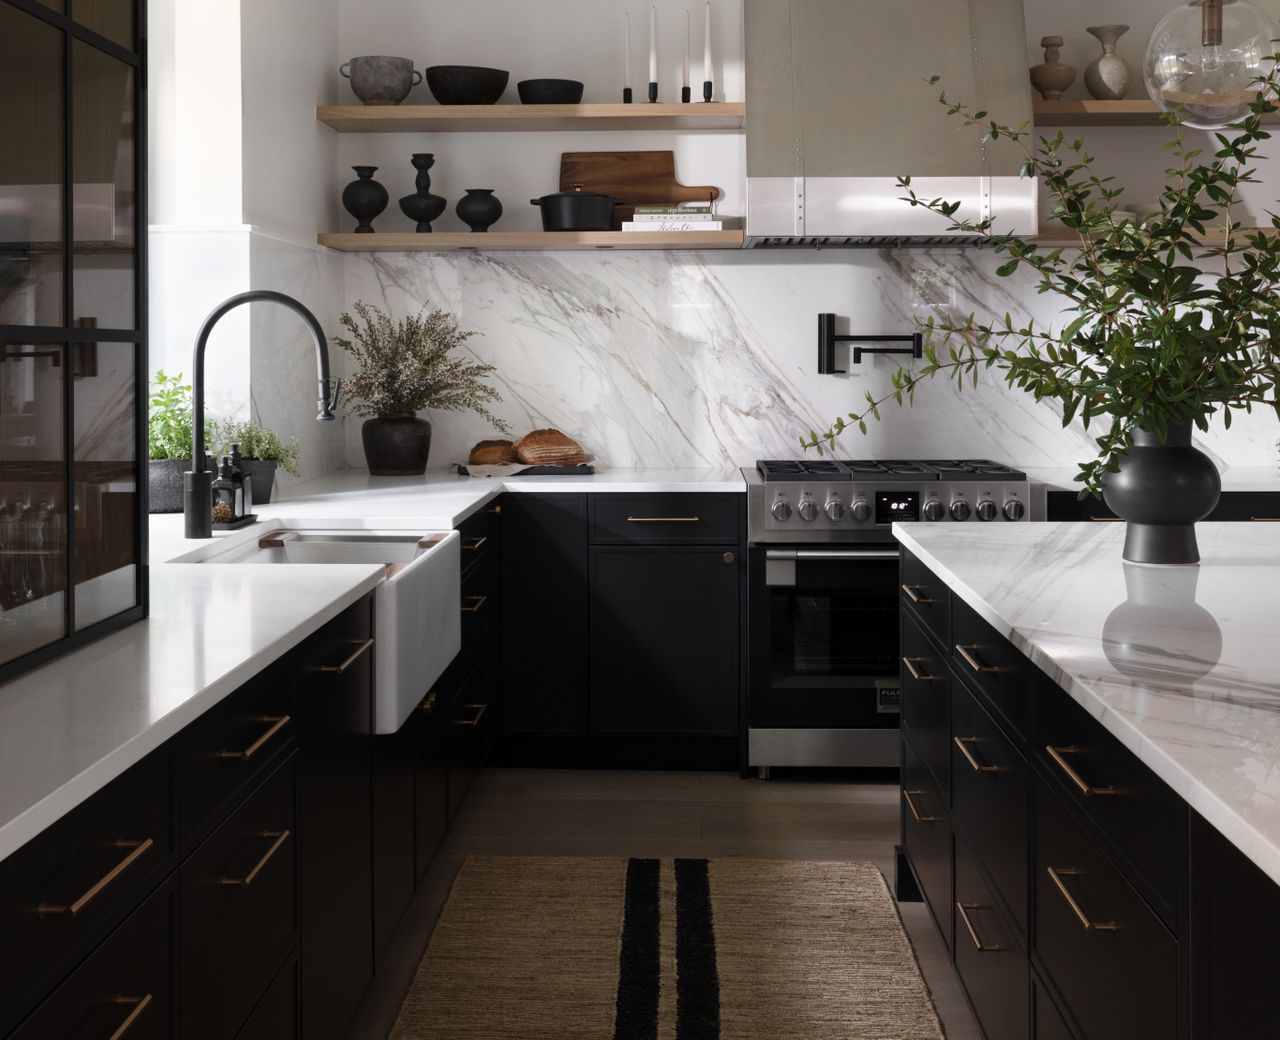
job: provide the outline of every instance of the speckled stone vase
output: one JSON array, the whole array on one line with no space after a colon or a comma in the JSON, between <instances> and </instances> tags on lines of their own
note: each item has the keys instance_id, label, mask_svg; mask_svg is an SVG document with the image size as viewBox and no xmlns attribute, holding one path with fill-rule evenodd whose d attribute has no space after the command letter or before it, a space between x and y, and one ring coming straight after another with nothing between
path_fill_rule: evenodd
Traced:
<instances>
[{"instance_id":1,"label":"speckled stone vase","mask_svg":"<svg viewBox=\"0 0 1280 1040\"><path fill-rule=\"evenodd\" d=\"M1086 31L1097 38L1102 46L1102 54L1086 67L1084 78L1085 86L1093 98L1101 100L1118 100L1126 97L1132 78L1132 69L1128 62L1116 53L1116 43L1130 28L1126 25L1089 26Z\"/></svg>"},{"instance_id":2,"label":"speckled stone vase","mask_svg":"<svg viewBox=\"0 0 1280 1040\"><path fill-rule=\"evenodd\" d=\"M1076 68L1060 61L1060 50L1064 42L1062 36L1044 36L1039 43L1044 49L1044 62L1031 68L1029 74L1032 85L1044 100L1059 100L1076 78Z\"/></svg>"}]
</instances>

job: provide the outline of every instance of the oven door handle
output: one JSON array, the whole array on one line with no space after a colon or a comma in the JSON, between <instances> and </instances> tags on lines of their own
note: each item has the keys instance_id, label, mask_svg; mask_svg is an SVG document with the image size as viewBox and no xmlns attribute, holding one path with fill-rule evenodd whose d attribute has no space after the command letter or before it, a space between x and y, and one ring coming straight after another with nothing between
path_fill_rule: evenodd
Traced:
<instances>
[{"instance_id":1,"label":"oven door handle","mask_svg":"<svg viewBox=\"0 0 1280 1040\"><path fill-rule=\"evenodd\" d=\"M766 550L766 560L821 560L834 561L849 560L853 561L866 560L900 560L900 553L897 549L874 550L870 549L866 550L857 549L839 550Z\"/></svg>"}]
</instances>

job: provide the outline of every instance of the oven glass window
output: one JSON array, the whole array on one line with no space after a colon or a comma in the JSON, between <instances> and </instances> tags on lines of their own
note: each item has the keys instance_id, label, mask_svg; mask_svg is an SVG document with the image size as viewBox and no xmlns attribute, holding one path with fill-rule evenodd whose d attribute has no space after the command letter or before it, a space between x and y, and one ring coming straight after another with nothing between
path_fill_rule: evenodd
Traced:
<instances>
[{"instance_id":1,"label":"oven glass window","mask_svg":"<svg viewBox=\"0 0 1280 1040\"><path fill-rule=\"evenodd\" d=\"M898 613L896 596L843 590L773 590L771 603L772 623L772 677L774 686L848 685L851 680L897 675Z\"/></svg>"}]
</instances>

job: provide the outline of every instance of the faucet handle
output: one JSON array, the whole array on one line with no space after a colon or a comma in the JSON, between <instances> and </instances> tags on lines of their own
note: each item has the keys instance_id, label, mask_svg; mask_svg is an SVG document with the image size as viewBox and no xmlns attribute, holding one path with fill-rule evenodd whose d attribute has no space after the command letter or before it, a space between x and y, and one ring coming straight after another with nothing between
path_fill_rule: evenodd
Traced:
<instances>
[{"instance_id":1,"label":"faucet handle","mask_svg":"<svg viewBox=\"0 0 1280 1040\"><path fill-rule=\"evenodd\" d=\"M317 421L330 421L336 418L336 412L340 400L342 379L332 380L332 391L323 381L320 386L321 392Z\"/></svg>"}]
</instances>

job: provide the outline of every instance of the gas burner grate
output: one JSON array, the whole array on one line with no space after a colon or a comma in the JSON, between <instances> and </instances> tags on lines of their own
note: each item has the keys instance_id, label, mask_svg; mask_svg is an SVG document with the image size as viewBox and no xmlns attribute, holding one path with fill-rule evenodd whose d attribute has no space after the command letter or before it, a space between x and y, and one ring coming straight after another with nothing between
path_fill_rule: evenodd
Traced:
<instances>
[{"instance_id":1,"label":"gas burner grate","mask_svg":"<svg viewBox=\"0 0 1280 1040\"><path fill-rule=\"evenodd\" d=\"M849 469L855 480L874 479L881 482L904 481L930 481L938 479L937 474L925 465L913 460L843 460L842 465Z\"/></svg>"},{"instance_id":2,"label":"gas burner grate","mask_svg":"<svg viewBox=\"0 0 1280 1040\"><path fill-rule=\"evenodd\" d=\"M985 459L953 459L951 460L926 460L924 464L938 471L942 480L962 481L991 478L1009 481L1026 481L1026 474L1006 465Z\"/></svg>"},{"instance_id":3,"label":"gas burner grate","mask_svg":"<svg viewBox=\"0 0 1280 1040\"><path fill-rule=\"evenodd\" d=\"M811 479L820 479L830 481L847 481L851 479L850 474L837 462L830 460L759 460L756 467L765 481L801 481Z\"/></svg>"}]
</instances>

